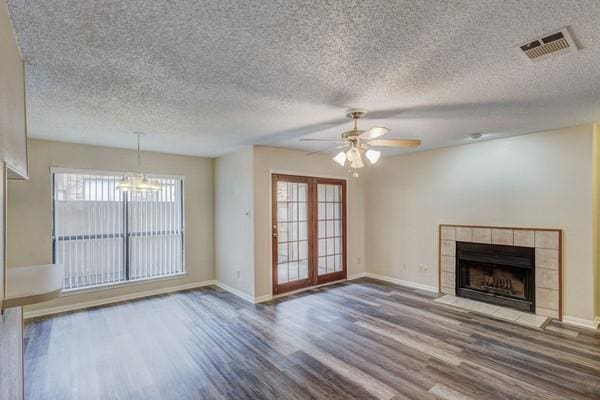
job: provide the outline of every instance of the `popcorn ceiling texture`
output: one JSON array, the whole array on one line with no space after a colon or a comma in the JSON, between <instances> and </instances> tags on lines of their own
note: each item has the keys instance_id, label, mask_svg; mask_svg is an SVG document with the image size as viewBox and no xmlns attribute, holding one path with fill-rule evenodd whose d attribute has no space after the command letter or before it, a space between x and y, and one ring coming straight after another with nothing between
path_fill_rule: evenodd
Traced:
<instances>
[{"instance_id":1,"label":"popcorn ceiling texture","mask_svg":"<svg viewBox=\"0 0 600 400\"><path fill-rule=\"evenodd\" d=\"M452 1L238 1L48 0L42 1L8 0L9 9L27 67L29 130L31 137L131 148L136 146L132 131L144 131L143 149L176 153L212 156L223 154L245 144L257 143L313 150L323 145L299 143L299 137L336 137L350 125L342 116L350 106L375 110L363 126L378 124L393 128L388 137L423 138L421 150L465 143L472 132L493 132L482 140L600 120L600 61L600 2L595 0L563 1L510 0ZM571 25L576 38L583 47L581 51L533 65L514 49L517 44L567 25Z\"/></svg>"}]
</instances>

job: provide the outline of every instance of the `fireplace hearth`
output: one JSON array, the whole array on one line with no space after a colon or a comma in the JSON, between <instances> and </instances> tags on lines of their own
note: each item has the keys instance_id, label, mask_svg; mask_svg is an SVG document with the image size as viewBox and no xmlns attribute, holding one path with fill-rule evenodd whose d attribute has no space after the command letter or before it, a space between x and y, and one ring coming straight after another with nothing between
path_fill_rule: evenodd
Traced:
<instances>
[{"instance_id":1,"label":"fireplace hearth","mask_svg":"<svg viewBox=\"0 0 600 400\"><path fill-rule=\"evenodd\" d=\"M456 295L501 306L513 308L522 311L535 312L535 252L534 248L456 241Z\"/></svg>"}]
</instances>

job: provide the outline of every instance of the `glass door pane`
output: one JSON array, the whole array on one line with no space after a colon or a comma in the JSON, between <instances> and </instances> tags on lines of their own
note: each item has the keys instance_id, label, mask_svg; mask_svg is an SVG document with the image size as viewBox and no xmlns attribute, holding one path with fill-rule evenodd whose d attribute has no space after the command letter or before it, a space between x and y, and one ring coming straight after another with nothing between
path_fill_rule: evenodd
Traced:
<instances>
[{"instance_id":1,"label":"glass door pane","mask_svg":"<svg viewBox=\"0 0 600 400\"><path fill-rule=\"evenodd\" d=\"M339 272L343 270L343 245L342 186L338 184L317 184L317 202L318 206L317 221L318 254L317 263L318 268L317 272L319 276Z\"/></svg>"},{"instance_id":2,"label":"glass door pane","mask_svg":"<svg viewBox=\"0 0 600 400\"><path fill-rule=\"evenodd\" d=\"M277 181L276 191L277 207L276 211L277 215L276 237L277 249L277 261L276 274L277 284L284 284L308 279L309 271L308 233L309 229L308 206L308 183Z\"/></svg>"}]
</instances>

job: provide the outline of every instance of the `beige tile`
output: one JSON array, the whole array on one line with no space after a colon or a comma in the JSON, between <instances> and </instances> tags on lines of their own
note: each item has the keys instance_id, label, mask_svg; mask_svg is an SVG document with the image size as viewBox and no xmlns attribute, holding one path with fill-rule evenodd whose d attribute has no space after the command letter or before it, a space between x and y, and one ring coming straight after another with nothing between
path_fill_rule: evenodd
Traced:
<instances>
[{"instance_id":1,"label":"beige tile","mask_svg":"<svg viewBox=\"0 0 600 400\"><path fill-rule=\"evenodd\" d=\"M456 297L452 295L444 295L434 300L434 301L446 304L454 304L456 300Z\"/></svg>"},{"instance_id":2,"label":"beige tile","mask_svg":"<svg viewBox=\"0 0 600 400\"><path fill-rule=\"evenodd\" d=\"M493 316L506 320L513 321L517 320L517 319L522 313L516 310L509 308L501 307L497 307L499 308L493 315Z\"/></svg>"},{"instance_id":3,"label":"beige tile","mask_svg":"<svg viewBox=\"0 0 600 400\"><path fill-rule=\"evenodd\" d=\"M535 268L535 283L536 287L558 290L559 288L558 270L554 270L542 268Z\"/></svg>"},{"instance_id":4,"label":"beige tile","mask_svg":"<svg viewBox=\"0 0 600 400\"><path fill-rule=\"evenodd\" d=\"M534 327L539 328L545 324L548 318L544 316L533 314L527 313L523 313L515 322Z\"/></svg>"},{"instance_id":5,"label":"beige tile","mask_svg":"<svg viewBox=\"0 0 600 400\"><path fill-rule=\"evenodd\" d=\"M455 306L466 309L471 310L471 309L474 305L475 302L469 299L461 298L462 297L457 297L457 299L454 304Z\"/></svg>"},{"instance_id":6,"label":"beige tile","mask_svg":"<svg viewBox=\"0 0 600 400\"><path fill-rule=\"evenodd\" d=\"M481 243L491 243L491 228L472 228L472 242Z\"/></svg>"},{"instance_id":7,"label":"beige tile","mask_svg":"<svg viewBox=\"0 0 600 400\"><path fill-rule=\"evenodd\" d=\"M536 314L539 315L556 319L559 319L559 314L558 310L553 310L537 306L536 307Z\"/></svg>"},{"instance_id":8,"label":"beige tile","mask_svg":"<svg viewBox=\"0 0 600 400\"><path fill-rule=\"evenodd\" d=\"M451 256L441 256L441 269L442 271L446 271L454 273L456 269L456 258Z\"/></svg>"},{"instance_id":9,"label":"beige tile","mask_svg":"<svg viewBox=\"0 0 600 400\"><path fill-rule=\"evenodd\" d=\"M442 226L441 229L441 239L444 240L455 240L456 236L455 227L451 226Z\"/></svg>"},{"instance_id":10,"label":"beige tile","mask_svg":"<svg viewBox=\"0 0 600 400\"><path fill-rule=\"evenodd\" d=\"M535 252L535 264L536 268L543 268L555 270L558 270L559 264L559 251L550 249L542 249L536 247Z\"/></svg>"},{"instance_id":11,"label":"beige tile","mask_svg":"<svg viewBox=\"0 0 600 400\"><path fill-rule=\"evenodd\" d=\"M513 229L492 229L491 231L492 243L500 245L513 245Z\"/></svg>"},{"instance_id":12,"label":"beige tile","mask_svg":"<svg viewBox=\"0 0 600 400\"><path fill-rule=\"evenodd\" d=\"M556 231L535 231L535 248L554 249L559 249L559 233Z\"/></svg>"},{"instance_id":13,"label":"beige tile","mask_svg":"<svg viewBox=\"0 0 600 400\"><path fill-rule=\"evenodd\" d=\"M492 316L496 312L497 312L500 307L495 305L490 304L481 302L476 302L471 308L472 311Z\"/></svg>"},{"instance_id":14,"label":"beige tile","mask_svg":"<svg viewBox=\"0 0 600 400\"><path fill-rule=\"evenodd\" d=\"M532 230L514 230L514 246L531 247L535 247L535 232Z\"/></svg>"},{"instance_id":15,"label":"beige tile","mask_svg":"<svg viewBox=\"0 0 600 400\"><path fill-rule=\"evenodd\" d=\"M457 241L470 242L472 241L472 228L470 227L456 227L456 239Z\"/></svg>"},{"instance_id":16,"label":"beige tile","mask_svg":"<svg viewBox=\"0 0 600 400\"><path fill-rule=\"evenodd\" d=\"M558 310L559 306L559 292L556 290L548 289L544 288L536 287L535 292L535 301L537 306L548 309L554 310Z\"/></svg>"},{"instance_id":17,"label":"beige tile","mask_svg":"<svg viewBox=\"0 0 600 400\"><path fill-rule=\"evenodd\" d=\"M442 240L441 243L441 255L444 256L450 256L454 257L455 255L456 249L456 245L454 240Z\"/></svg>"},{"instance_id":18,"label":"beige tile","mask_svg":"<svg viewBox=\"0 0 600 400\"><path fill-rule=\"evenodd\" d=\"M441 276L441 286L451 288L456 286L455 279L455 274L451 272L442 271Z\"/></svg>"}]
</instances>

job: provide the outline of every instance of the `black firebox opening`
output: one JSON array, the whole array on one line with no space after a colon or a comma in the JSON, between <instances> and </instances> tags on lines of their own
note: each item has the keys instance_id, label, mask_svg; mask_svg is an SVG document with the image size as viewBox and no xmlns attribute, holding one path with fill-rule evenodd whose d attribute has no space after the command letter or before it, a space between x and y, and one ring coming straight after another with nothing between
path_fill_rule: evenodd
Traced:
<instances>
[{"instance_id":1,"label":"black firebox opening","mask_svg":"<svg viewBox=\"0 0 600 400\"><path fill-rule=\"evenodd\" d=\"M535 312L535 248L475 243L456 241L456 295L476 300L529 312Z\"/></svg>"}]
</instances>

